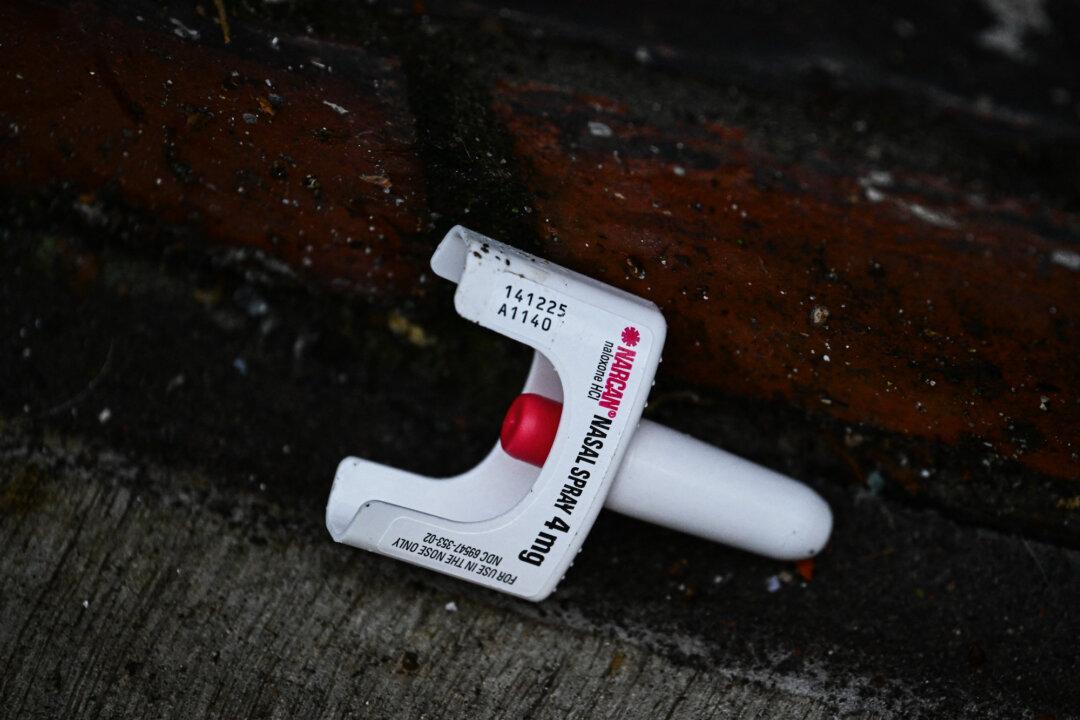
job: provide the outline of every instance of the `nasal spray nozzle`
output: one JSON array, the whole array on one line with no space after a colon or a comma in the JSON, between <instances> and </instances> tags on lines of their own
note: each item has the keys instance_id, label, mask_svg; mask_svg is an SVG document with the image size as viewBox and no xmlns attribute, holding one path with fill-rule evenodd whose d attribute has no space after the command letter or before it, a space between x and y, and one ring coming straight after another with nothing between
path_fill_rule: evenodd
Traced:
<instances>
[{"instance_id":1,"label":"nasal spray nozzle","mask_svg":"<svg viewBox=\"0 0 1080 720\"><path fill-rule=\"evenodd\" d=\"M655 304L458 226L448 233L431 259L435 273L458 284L454 308L465 318L535 348L535 355L522 393L511 406L494 449L475 468L452 478L429 478L351 456L340 463L327 505L326 524L334 540L380 553L531 600L547 598L570 567L601 507L776 559L795 560L817 555L828 540L833 520L827 504L807 486L641 417L666 337L666 323Z\"/></svg>"},{"instance_id":2,"label":"nasal spray nozzle","mask_svg":"<svg viewBox=\"0 0 1080 720\"><path fill-rule=\"evenodd\" d=\"M616 473L604 505L615 512L779 560L801 560L816 555L823 548L831 532L832 518L828 505L806 485L649 420L642 420ZM543 466L558 431L562 404L536 394L521 394L514 400L503 421L500 436L501 447L511 456L535 466Z\"/></svg>"}]
</instances>

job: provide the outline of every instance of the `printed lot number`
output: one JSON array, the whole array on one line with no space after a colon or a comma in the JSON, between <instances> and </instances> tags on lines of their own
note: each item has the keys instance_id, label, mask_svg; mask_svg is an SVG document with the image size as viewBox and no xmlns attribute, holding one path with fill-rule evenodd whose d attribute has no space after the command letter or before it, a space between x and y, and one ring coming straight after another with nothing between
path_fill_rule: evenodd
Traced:
<instances>
[{"instance_id":1,"label":"printed lot number","mask_svg":"<svg viewBox=\"0 0 1080 720\"><path fill-rule=\"evenodd\" d=\"M550 331L553 324L552 318L564 318L568 310L566 304L547 297L530 292L525 292L508 284L505 288L505 299L510 302L502 303L496 314L534 327L543 331Z\"/></svg>"}]
</instances>

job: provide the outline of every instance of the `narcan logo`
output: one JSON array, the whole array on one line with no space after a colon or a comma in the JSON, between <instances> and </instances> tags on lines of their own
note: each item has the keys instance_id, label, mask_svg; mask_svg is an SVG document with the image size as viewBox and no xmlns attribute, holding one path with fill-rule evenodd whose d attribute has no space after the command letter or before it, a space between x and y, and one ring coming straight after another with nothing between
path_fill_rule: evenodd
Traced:
<instances>
[{"instance_id":1,"label":"narcan logo","mask_svg":"<svg viewBox=\"0 0 1080 720\"><path fill-rule=\"evenodd\" d=\"M640 333L635 327L629 326L623 329L620 337L623 343L614 353L598 405L607 410L608 418L615 418L618 412L629 381L636 355L636 351L629 348L636 346L640 341Z\"/></svg>"}]
</instances>

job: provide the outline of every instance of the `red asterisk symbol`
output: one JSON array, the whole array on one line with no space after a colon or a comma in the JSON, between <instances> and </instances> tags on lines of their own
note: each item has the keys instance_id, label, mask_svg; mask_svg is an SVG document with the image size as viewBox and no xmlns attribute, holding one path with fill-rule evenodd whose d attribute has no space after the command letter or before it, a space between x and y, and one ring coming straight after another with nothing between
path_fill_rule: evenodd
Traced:
<instances>
[{"instance_id":1,"label":"red asterisk symbol","mask_svg":"<svg viewBox=\"0 0 1080 720\"><path fill-rule=\"evenodd\" d=\"M633 347L639 343L641 337L639 331L633 327L627 327L622 330L621 337L622 341L626 346Z\"/></svg>"}]
</instances>

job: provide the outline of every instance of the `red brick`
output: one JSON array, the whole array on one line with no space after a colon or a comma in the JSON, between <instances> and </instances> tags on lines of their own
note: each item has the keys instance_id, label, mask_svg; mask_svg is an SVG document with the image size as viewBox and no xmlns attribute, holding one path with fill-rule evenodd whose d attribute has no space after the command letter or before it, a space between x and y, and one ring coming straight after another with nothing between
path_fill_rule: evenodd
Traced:
<instances>
[{"instance_id":1,"label":"red brick","mask_svg":"<svg viewBox=\"0 0 1080 720\"><path fill-rule=\"evenodd\" d=\"M423 177L415 152L413 121L405 103L402 75L395 59L367 56L361 48L341 49L305 38L281 37L275 50L270 36L246 31L226 46L216 25L203 20L199 40L184 37L187 24L164 16L142 19L113 17L96 7L49 9L16 2L0 8L6 39L0 47L2 128L0 184L16 191L63 185L73 188L91 206L102 192L155 220L189 226L214 245L260 250L301 274L363 294L376 294L390 285L407 294L426 265L429 247L415 242L427 213ZM311 62L322 56L324 69Z\"/></svg>"},{"instance_id":2,"label":"red brick","mask_svg":"<svg viewBox=\"0 0 1080 720\"><path fill-rule=\"evenodd\" d=\"M824 156L798 165L781 163L739 127L688 125L657 127L636 117L617 102L534 83L499 86L495 106L521 157L545 256L659 303L671 326L662 372L737 397L782 401L812 415L952 445L969 440L988 442L994 452L1054 477L1080 476L1075 429L1080 426L1077 271L1066 266L1075 253L1063 238L1080 225L1080 217L1047 212L1022 199L1006 197L973 198L971 190L939 177L894 176L889 186L868 179L872 166L844 166ZM917 488L916 468L899 469Z\"/></svg>"}]
</instances>

